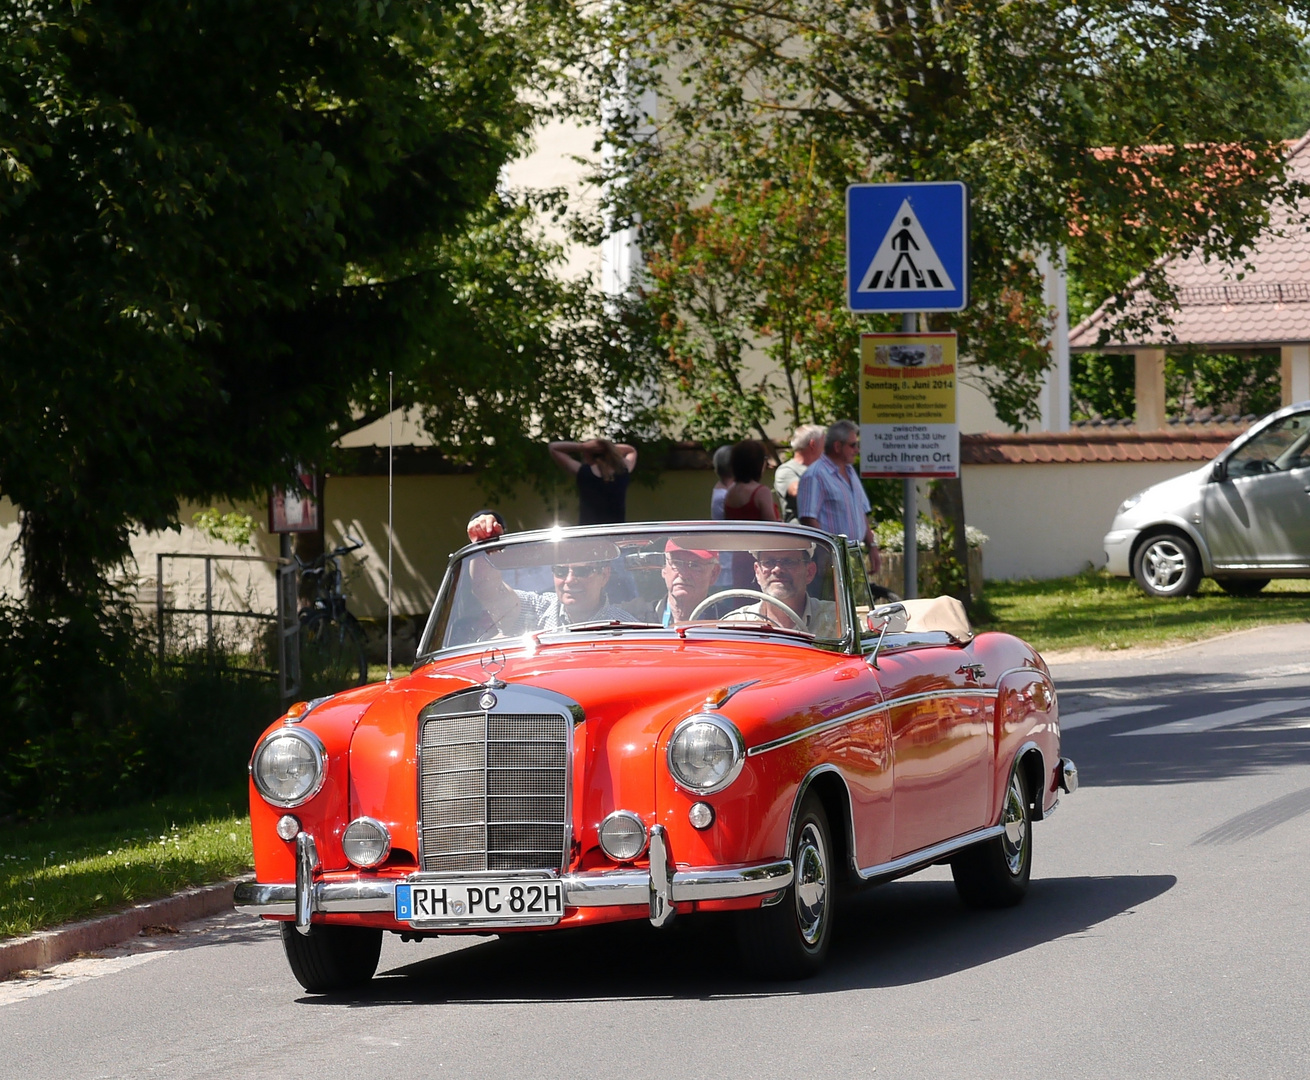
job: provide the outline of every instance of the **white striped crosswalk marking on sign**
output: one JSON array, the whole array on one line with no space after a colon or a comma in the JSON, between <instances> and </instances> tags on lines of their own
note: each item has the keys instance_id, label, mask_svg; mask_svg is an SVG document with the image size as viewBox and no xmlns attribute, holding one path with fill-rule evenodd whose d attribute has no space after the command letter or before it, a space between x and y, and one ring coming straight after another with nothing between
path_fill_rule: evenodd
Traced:
<instances>
[{"instance_id":1,"label":"white striped crosswalk marking on sign","mask_svg":"<svg viewBox=\"0 0 1310 1080\"><path fill-rule=\"evenodd\" d=\"M911 206L909 199L905 199L890 225L859 285L857 292L900 291L922 291L927 292L953 290L954 285Z\"/></svg>"}]
</instances>

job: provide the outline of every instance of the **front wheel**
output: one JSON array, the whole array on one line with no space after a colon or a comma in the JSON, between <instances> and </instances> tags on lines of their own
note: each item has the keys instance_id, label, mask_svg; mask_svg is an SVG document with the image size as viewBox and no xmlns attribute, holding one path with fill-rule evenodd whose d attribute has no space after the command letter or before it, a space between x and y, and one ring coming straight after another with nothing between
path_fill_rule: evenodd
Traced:
<instances>
[{"instance_id":1,"label":"front wheel","mask_svg":"<svg viewBox=\"0 0 1310 1080\"><path fill-rule=\"evenodd\" d=\"M1201 580L1202 570L1199 555L1193 543L1182 535L1167 533L1150 538L1141 544L1133 559L1133 574L1139 585L1148 595L1165 598L1188 596L1195 592Z\"/></svg>"},{"instance_id":2,"label":"front wheel","mask_svg":"<svg viewBox=\"0 0 1310 1080\"><path fill-rule=\"evenodd\" d=\"M292 923L284 922L281 926L281 934L285 953L293 974L302 987L311 993L331 993L350 989L371 981L378 965L382 943L382 930L359 927L315 924L308 935L301 934Z\"/></svg>"},{"instance_id":3,"label":"front wheel","mask_svg":"<svg viewBox=\"0 0 1310 1080\"><path fill-rule=\"evenodd\" d=\"M832 846L826 813L819 799L812 794L805 797L795 828L791 852L795 878L777 903L757 911L740 912L736 917L738 946L744 964L756 976L768 979L798 979L813 976L823 965L829 948L834 912Z\"/></svg>"},{"instance_id":4,"label":"front wheel","mask_svg":"<svg viewBox=\"0 0 1310 1080\"><path fill-rule=\"evenodd\" d=\"M1030 881L1032 853L1031 813L1024 782L1016 765L1009 784L1002 816L1003 832L998 836L965 849L951 860L951 871L958 893L968 906L979 908L998 908L1016 905L1023 899Z\"/></svg>"}]
</instances>

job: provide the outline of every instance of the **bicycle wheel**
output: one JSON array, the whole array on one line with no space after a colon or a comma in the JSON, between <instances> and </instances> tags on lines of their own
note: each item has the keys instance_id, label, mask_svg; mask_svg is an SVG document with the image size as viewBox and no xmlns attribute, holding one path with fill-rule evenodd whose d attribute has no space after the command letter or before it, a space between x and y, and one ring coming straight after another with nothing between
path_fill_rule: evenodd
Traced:
<instances>
[{"instance_id":1,"label":"bicycle wheel","mask_svg":"<svg viewBox=\"0 0 1310 1080\"><path fill-rule=\"evenodd\" d=\"M304 620L300 628L301 674L304 687L332 691L367 683L368 670L363 631L356 620L347 612L340 621L332 619L328 613L317 610Z\"/></svg>"}]
</instances>

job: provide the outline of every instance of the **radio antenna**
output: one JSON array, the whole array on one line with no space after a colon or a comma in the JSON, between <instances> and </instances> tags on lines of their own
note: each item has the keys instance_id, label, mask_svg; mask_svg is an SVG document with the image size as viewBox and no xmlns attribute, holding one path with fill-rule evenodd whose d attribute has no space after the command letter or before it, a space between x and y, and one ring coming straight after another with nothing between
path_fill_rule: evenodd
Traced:
<instances>
[{"instance_id":1,"label":"radio antenna","mask_svg":"<svg viewBox=\"0 0 1310 1080\"><path fill-rule=\"evenodd\" d=\"M388 510L387 533L387 669L386 680L389 684L393 680L392 659L393 625L393 575L392 571L394 483L393 468L394 444L394 372L388 371L388 427L389 433L388 456Z\"/></svg>"}]
</instances>

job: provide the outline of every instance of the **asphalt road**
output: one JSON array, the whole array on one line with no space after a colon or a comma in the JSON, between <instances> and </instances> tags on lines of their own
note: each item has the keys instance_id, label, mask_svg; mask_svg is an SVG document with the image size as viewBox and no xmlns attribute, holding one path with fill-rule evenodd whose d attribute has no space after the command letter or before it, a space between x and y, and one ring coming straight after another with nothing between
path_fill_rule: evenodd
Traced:
<instances>
[{"instance_id":1,"label":"asphalt road","mask_svg":"<svg viewBox=\"0 0 1310 1080\"><path fill-rule=\"evenodd\" d=\"M1082 788L1036 829L1034 884L1021 908L982 915L962 908L942 868L865 893L842 906L829 968L819 978L796 985L755 984L739 977L720 923L685 919L664 933L641 926L514 938L451 939L412 946L388 938L378 979L354 1000L310 997L291 979L273 928L231 914L62 966L37 978L0 983L0 1074L22 1080L116 1077L426 1078L431 1077L910 1077L1310 1077L1310 919L1310 625L1259 630L1160 655L1115 657L1056 668L1067 754L1080 766Z\"/></svg>"}]
</instances>

